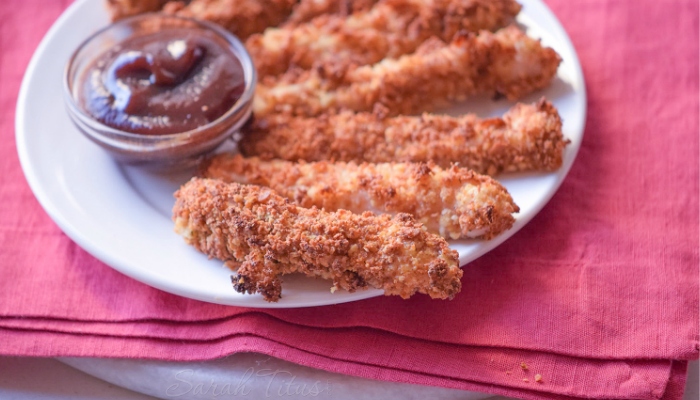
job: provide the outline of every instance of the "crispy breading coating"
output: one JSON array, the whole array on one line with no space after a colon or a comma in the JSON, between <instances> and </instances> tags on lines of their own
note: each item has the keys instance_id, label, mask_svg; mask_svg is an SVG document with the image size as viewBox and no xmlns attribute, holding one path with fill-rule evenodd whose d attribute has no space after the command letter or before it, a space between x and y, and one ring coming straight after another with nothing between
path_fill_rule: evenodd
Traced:
<instances>
[{"instance_id":1,"label":"crispy breading coating","mask_svg":"<svg viewBox=\"0 0 700 400\"><path fill-rule=\"evenodd\" d=\"M544 98L533 104L516 104L501 118L481 119L474 115L452 117L444 115L424 114L419 117L409 116L383 117L384 110L378 108L372 113L354 113L346 111L336 115L323 115L316 118L292 117L273 115L257 120L247 128L238 145L245 156L258 156L264 159L279 158L292 161L318 161L327 160L381 163L392 162L434 162L445 169L454 163L482 174L494 175L503 172L526 171L553 171L561 167L563 151L569 141L562 136L562 123L556 108Z\"/></svg>"},{"instance_id":2,"label":"crispy breading coating","mask_svg":"<svg viewBox=\"0 0 700 400\"><path fill-rule=\"evenodd\" d=\"M359 66L376 63L385 58L394 58L414 52L423 42L434 36L448 42L459 32L463 30L474 32L499 29L512 22L521 8L514 0L383 0L369 10L346 17L335 15L325 15L311 22L293 27L269 28L262 34L252 35L245 44L253 59L260 77L282 74L291 66L308 69L317 64L334 71L344 70L351 66Z\"/></svg>"},{"instance_id":3,"label":"crispy breading coating","mask_svg":"<svg viewBox=\"0 0 700 400\"><path fill-rule=\"evenodd\" d=\"M142 13L159 11L168 0L106 0L106 6L110 14L112 21L114 21Z\"/></svg>"},{"instance_id":4,"label":"crispy breading coating","mask_svg":"<svg viewBox=\"0 0 700 400\"><path fill-rule=\"evenodd\" d=\"M209 21L220 25L244 40L253 34L261 32L269 27L279 25L288 17L297 1L293 0L193 0L189 2L179 1L170 1L163 8L164 12L186 17Z\"/></svg>"},{"instance_id":5,"label":"crispy breading coating","mask_svg":"<svg viewBox=\"0 0 700 400\"><path fill-rule=\"evenodd\" d=\"M428 232L408 214L374 216L370 211L359 215L345 210L326 212L316 208L306 209L293 204L270 189L209 179L193 178L175 193L176 201L173 211L176 231L198 250L210 256L226 261L228 265L239 269L232 278L235 290L244 293L260 293L269 301L277 301L281 294L281 275L296 272L332 280L334 287L353 291L359 288L371 287L383 289L386 295L398 295L406 299L417 292L428 294L433 298L451 298L460 291L462 272L459 268L457 252L450 249L444 239Z\"/></svg>"},{"instance_id":6,"label":"crispy breading coating","mask_svg":"<svg viewBox=\"0 0 700 400\"><path fill-rule=\"evenodd\" d=\"M107 6L113 21L142 13L159 11L180 16L208 21L219 24L242 39L247 39L250 35L264 31L267 27L276 26L283 22L291 13L298 0L194 0L188 1L166 0L107 0Z\"/></svg>"},{"instance_id":7,"label":"crispy breading coating","mask_svg":"<svg viewBox=\"0 0 700 400\"><path fill-rule=\"evenodd\" d=\"M278 112L283 112L301 116L316 116L326 112L345 108L354 111L371 111L377 103L385 105L392 115L413 114L446 105L453 101L460 101L477 94L500 94L514 100L548 85L554 76L561 59L553 49L542 47L539 41L528 37L517 27L511 26L494 33L481 31L479 35L470 34L458 34L452 42L447 44L437 39L426 41L415 53L395 59L386 59L379 63L348 70L342 74L328 75L321 69L300 72L290 71L274 79L266 79L258 85L252 109L258 117Z\"/></svg>"},{"instance_id":8,"label":"crispy breading coating","mask_svg":"<svg viewBox=\"0 0 700 400\"><path fill-rule=\"evenodd\" d=\"M367 211L390 214L409 213L430 231L446 238L480 238L489 239L510 228L514 221L512 213L519 211L506 189L495 180L467 169L454 166L448 169L443 169L431 163L404 163L362 164L335 162L297 163L280 160L264 161L257 158L245 158L239 155L221 154L211 158L203 175L208 178L269 187L281 195L306 208L316 206L327 211L348 210L358 214Z\"/></svg>"},{"instance_id":9,"label":"crispy breading coating","mask_svg":"<svg viewBox=\"0 0 700 400\"><path fill-rule=\"evenodd\" d=\"M301 0L294 8L292 13L288 19L284 22L283 26L290 27L303 23L308 22L321 15L334 14L344 17L346 17L356 12L360 12L368 10L380 0Z\"/></svg>"}]
</instances>

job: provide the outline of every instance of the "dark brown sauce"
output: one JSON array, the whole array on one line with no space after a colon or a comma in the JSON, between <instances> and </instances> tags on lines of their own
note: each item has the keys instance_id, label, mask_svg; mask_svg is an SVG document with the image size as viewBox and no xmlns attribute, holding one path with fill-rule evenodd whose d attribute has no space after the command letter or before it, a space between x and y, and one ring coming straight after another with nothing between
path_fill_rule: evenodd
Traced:
<instances>
[{"instance_id":1,"label":"dark brown sauce","mask_svg":"<svg viewBox=\"0 0 700 400\"><path fill-rule=\"evenodd\" d=\"M245 88L244 72L240 62L225 46L210 33L200 29L183 28L164 31L128 39L98 57L87 70L83 78L83 106L88 113L103 124L127 132L150 135L161 135L188 131L210 123L225 114L241 96Z\"/></svg>"}]
</instances>

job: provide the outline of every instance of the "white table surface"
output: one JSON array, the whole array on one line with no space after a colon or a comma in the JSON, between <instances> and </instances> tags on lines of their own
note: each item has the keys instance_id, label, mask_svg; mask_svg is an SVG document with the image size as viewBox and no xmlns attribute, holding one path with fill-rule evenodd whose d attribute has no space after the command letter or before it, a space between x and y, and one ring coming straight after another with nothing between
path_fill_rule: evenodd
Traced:
<instances>
[{"instance_id":1,"label":"white table surface","mask_svg":"<svg viewBox=\"0 0 700 400\"><path fill-rule=\"evenodd\" d=\"M40 358L0 357L0 399L33 400L77 399L143 400L155 398L127 390L108 383L81 372L53 359ZM698 391L699 372L698 361L692 361L690 365L684 400L696 400L700 398ZM491 400L507 400L508 398L497 396Z\"/></svg>"}]
</instances>

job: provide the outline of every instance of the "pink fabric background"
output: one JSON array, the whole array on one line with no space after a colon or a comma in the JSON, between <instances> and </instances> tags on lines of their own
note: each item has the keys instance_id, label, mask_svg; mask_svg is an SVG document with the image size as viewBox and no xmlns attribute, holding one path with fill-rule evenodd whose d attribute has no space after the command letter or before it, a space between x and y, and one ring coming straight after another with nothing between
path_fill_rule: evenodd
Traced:
<instances>
[{"instance_id":1,"label":"pink fabric background","mask_svg":"<svg viewBox=\"0 0 700 400\"><path fill-rule=\"evenodd\" d=\"M16 98L23 72L40 39L69 1L11 0L0 3L0 159L0 355L142 357L175 360L209 359L240 351L256 351L314 367L371 378L477 390L534 399L577 397L603 398L676 399L682 395L687 360L698 358L698 191L698 5L696 1L547 1L571 36L583 66L589 98L587 125L582 148L571 172L555 197L531 223L500 247L465 268L462 293L452 302L432 301L420 295L408 301L395 298L377 298L349 304L294 310L259 310L211 305L174 296L133 281L92 258L60 232L35 200L24 179L16 155L13 124ZM536 372L544 376L542 384L533 382ZM524 360L530 369L523 372L519 366Z\"/></svg>"}]
</instances>

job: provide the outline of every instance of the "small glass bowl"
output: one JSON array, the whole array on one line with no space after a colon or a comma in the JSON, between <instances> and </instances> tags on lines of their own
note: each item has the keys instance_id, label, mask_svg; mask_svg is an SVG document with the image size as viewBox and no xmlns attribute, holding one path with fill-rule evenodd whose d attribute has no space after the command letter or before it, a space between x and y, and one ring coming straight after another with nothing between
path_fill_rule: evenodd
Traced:
<instances>
[{"instance_id":1,"label":"small glass bowl","mask_svg":"<svg viewBox=\"0 0 700 400\"><path fill-rule=\"evenodd\" d=\"M213 150L242 127L250 117L252 108L252 101L257 79L251 56L237 37L214 24L180 17L154 13L150 13L124 19L97 32L82 43L70 58L64 73L64 95L69 115L78 129L90 139L105 149L118 161L124 163L160 167L180 166L184 167L193 165L203 155ZM240 62L244 71L245 89L239 100L221 117L199 128L185 132L163 135L151 135L137 134L119 130L103 124L95 119L84 109L80 96L83 76L94 60L110 48L131 37L171 29L178 29L190 27L214 32L214 37L222 42Z\"/></svg>"}]
</instances>

